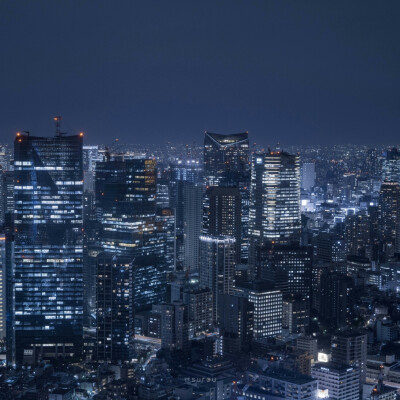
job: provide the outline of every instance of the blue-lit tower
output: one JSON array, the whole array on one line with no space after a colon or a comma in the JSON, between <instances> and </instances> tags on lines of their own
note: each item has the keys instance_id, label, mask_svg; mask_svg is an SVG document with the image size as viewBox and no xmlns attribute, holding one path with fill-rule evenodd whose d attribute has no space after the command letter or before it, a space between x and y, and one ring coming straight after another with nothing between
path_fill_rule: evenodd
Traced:
<instances>
[{"instance_id":1,"label":"blue-lit tower","mask_svg":"<svg viewBox=\"0 0 400 400\"><path fill-rule=\"evenodd\" d=\"M80 355L82 344L83 292L82 272L83 256L82 231L83 187L82 150L83 135L65 136L58 132L55 137L39 137L22 134L17 134L14 144L14 171L15 229L14 260L15 315L14 317L16 358L17 362L32 362L44 358Z\"/></svg>"}]
</instances>

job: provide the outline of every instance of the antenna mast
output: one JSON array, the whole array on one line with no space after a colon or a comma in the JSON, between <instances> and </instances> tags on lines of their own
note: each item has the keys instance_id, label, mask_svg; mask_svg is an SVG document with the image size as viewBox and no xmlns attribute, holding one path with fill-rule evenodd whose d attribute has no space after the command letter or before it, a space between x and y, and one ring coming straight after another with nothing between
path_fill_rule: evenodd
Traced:
<instances>
[{"instance_id":1,"label":"antenna mast","mask_svg":"<svg viewBox=\"0 0 400 400\"><path fill-rule=\"evenodd\" d=\"M57 116L53 118L55 122L56 130L56 135L57 137L61 137L62 133L60 131L61 122L62 118L61 116Z\"/></svg>"}]
</instances>

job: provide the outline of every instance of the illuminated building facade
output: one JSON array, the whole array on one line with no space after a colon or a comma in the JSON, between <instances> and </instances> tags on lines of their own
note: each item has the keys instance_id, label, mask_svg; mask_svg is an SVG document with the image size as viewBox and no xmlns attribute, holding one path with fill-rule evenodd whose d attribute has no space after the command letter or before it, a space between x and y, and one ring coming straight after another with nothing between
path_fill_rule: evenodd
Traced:
<instances>
[{"instance_id":1,"label":"illuminated building facade","mask_svg":"<svg viewBox=\"0 0 400 400\"><path fill-rule=\"evenodd\" d=\"M359 371L355 368L345 364L325 363L320 363L312 366L312 377L318 380L319 387L318 388L318 398L322 398L342 400L355 400L359 399Z\"/></svg>"},{"instance_id":2,"label":"illuminated building facade","mask_svg":"<svg viewBox=\"0 0 400 400\"><path fill-rule=\"evenodd\" d=\"M132 262L133 284L133 290L134 306L136 311L140 311L150 309L153 304L157 304L165 301L166 293L166 270L165 257L153 255L144 255L135 257Z\"/></svg>"},{"instance_id":3,"label":"illuminated building facade","mask_svg":"<svg viewBox=\"0 0 400 400\"><path fill-rule=\"evenodd\" d=\"M252 241L266 240L281 243L287 243L293 240L298 240L300 233L300 175L299 156L280 151L261 154L254 154L252 162L251 189L251 201L249 219L249 233Z\"/></svg>"},{"instance_id":4,"label":"illuminated building facade","mask_svg":"<svg viewBox=\"0 0 400 400\"><path fill-rule=\"evenodd\" d=\"M33 361L39 358L65 356L80 353L82 341L83 297L82 266L83 262L82 213L83 178L82 167L82 134L74 136L39 137L17 134L14 146L15 183L14 187L15 215L14 275L15 283L15 333L17 361Z\"/></svg>"},{"instance_id":5,"label":"illuminated building facade","mask_svg":"<svg viewBox=\"0 0 400 400\"><path fill-rule=\"evenodd\" d=\"M234 288L234 295L241 296L247 298L253 305L253 336L254 340L258 340L276 336L282 333L282 295L281 291L275 289L273 285L269 282L263 281L259 281L251 284L242 284Z\"/></svg>"},{"instance_id":6,"label":"illuminated building facade","mask_svg":"<svg viewBox=\"0 0 400 400\"><path fill-rule=\"evenodd\" d=\"M162 252L163 246L161 238L156 235L155 221L156 215L156 164L154 159L132 159L123 161L112 161L96 162L96 181L95 190L97 215L102 225L102 229L100 242L104 250L113 254L138 255L149 254L155 251Z\"/></svg>"}]
</instances>

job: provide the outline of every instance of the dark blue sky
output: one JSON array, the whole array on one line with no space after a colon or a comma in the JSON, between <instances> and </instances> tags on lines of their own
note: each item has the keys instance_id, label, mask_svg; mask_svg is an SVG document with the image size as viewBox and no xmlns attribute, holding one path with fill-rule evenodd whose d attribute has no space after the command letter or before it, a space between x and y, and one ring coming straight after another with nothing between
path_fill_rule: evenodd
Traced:
<instances>
[{"instance_id":1,"label":"dark blue sky","mask_svg":"<svg viewBox=\"0 0 400 400\"><path fill-rule=\"evenodd\" d=\"M45 0L2 0L0 6L0 141L9 141L18 130L28 130L37 135L53 134L53 115L63 115L63 130L73 133L83 130L89 143L110 142L114 136L125 142L144 143L169 141L180 142L202 142L204 130L222 133L249 131L251 140L265 144L356 143L382 143L399 142L400 108L400 1L281 0L277 1L165 0Z\"/></svg>"}]
</instances>

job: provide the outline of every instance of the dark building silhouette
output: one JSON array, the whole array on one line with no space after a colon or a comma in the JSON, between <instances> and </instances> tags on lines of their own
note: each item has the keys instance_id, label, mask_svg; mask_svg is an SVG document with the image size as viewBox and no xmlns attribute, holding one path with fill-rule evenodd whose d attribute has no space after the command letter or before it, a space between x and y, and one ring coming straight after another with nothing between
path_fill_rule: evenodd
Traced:
<instances>
[{"instance_id":1,"label":"dark building silhouette","mask_svg":"<svg viewBox=\"0 0 400 400\"><path fill-rule=\"evenodd\" d=\"M350 295L353 286L352 279L343 274L333 272L327 269L322 273L320 280L319 299L319 310L320 318L330 327L335 329L345 327L348 323L352 313L351 306L351 299Z\"/></svg>"},{"instance_id":2,"label":"dark building silhouette","mask_svg":"<svg viewBox=\"0 0 400 400\"><path fill-rule=\"evenodd\" d=\"M311 294L312 278L313 250L313 246L302 246L298 243L293 243L288 245L276 244L269 242L265 242L257 248L255 265L258 276L265 280L273 281L282 292L292 294L298 293L309 299Z\"/></svg>"},{"instance_id":3,"label":"dark building silhouette","mask_svg":"<svg viewBox=\"0 0 400 400\"><path fill-rule=\"evenodd\" d=\"M250 179L249 141L247 132L235 134L220 134L205 132L204 143L204 181L207 188L213 186L225 186L236 187L240 190L241 204L241 250L240 255L243 260L247 260L248 256L249 241L248 236L249 221Z\"/></svg>"},{"instance_id":4,"label":"dark building silhouette","mask_svg":"<svg viewBox=\"0 0 400 400\"><path fill-rule=\"evenodd\" d=\"M239 263L241 259L241 208L242 210L240 192L238 188L232 187L211 187L207 189L205 196L203 216L203 230L204 234L217 236L221 235L234 237L236 240L236 259Z\"/></svg>"},{"instance_id":5,"label":"dark building silhouette","mask_svg":"<svg viewBox=\"0 0 400 400\"><path fill-rule=\"evenodd\" d=\"M218 317L219 303L219 294L231 294L234 286L235 258L235 250L236 242L234 238L227 236L222 236L202 235L200 238L200 262L199 281L201 286L211 289L213 296L213 310L214 320L216 321Z\"/></svg>"},{"instance_id":6,"label":"dark building silhouette","mask_svg":"<svg viewBox=\"0 0 400 400\"><path fill-rule=\"evenodd\" d=\"M223 335L223 353L236 354L239 352L248 351L253 337L253 320L254 304L248 299L249 298L226 294L222 294L220 297L219 320L220 333Z\"/></svg>"},{"instance_id":7,"label":"dark building silhouette","mask_svg":"<svg viewBox=\"0 0 400 400\"><path fill-rule=\"evenodd\" d=\"M393 254L395 252L400 252L400 184L396 182L392 182L384 181L381 187L379 198L378 211L378 236L380 240L385 246L389 254Z\"/></svg>"},{"instance_id":8,"label":"dark building silhouette","mask_svg":"<svg viewBox=\"0 0 400 400\"><path fill-rule=\"evenodd\" d=\"M249 174L249 147L248 132L228 135L205 132L204 145L204 175L207 186L217 186L224 182L241 180Z\"/></svg>"},{"instance_id":9,"label":"dark building silhouette","mask_svg":"<svg viewBox=\"0 0 400 400\"><path fill-rule=\"evenodd\" d=\"M133 277L130 258L125 256L118 256L106 253L102 253L97 256L97 280L96 285L97 289L96 302L96 348L95 357L98 362L110 362L114 363L127 362L131 361L133 357L134 319L134 311L132 289L132 281Z\"/></svg>"},{"instance_id":10,"label":"dark building silhouette","mask_svg":"<svg viewBox=\"0 0 400 400\"><path fill-rule=\"evenodd\" d=\"M94 316L96 312L96 278L97 274L96 263L96 257L101 252L103 247L99 246L101 226L100 222L97 220L94 193L92 192L86 192L83 196L83 223L84 227L83 234L83 280L84 294L83 298L84 304L84 327L92 327L94 324Z\"/></svg>"}]
</instances>

